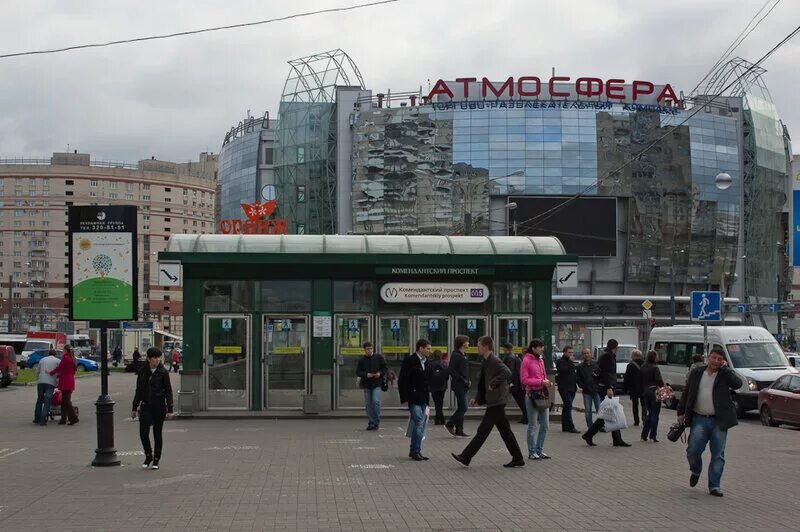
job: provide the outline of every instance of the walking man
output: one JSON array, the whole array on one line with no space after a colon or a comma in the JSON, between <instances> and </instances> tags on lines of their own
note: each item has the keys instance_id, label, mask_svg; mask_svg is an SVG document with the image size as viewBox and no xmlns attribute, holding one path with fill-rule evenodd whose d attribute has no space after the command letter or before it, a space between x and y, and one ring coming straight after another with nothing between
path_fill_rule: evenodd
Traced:
<instances>
[{"instance_id":1,"label":"walking man","mask_svg":"<svg viewBox=\"0 0 800 532\"><path fill-rule=\"evenodd\" d=\"M525 405L525 393L520 380L520 372L522 361L513 351L513 345L507 341L503 345L504 355L502 360L508 367L512 374L512 380L510 386L510 392L521 411L522 415L518 423L527 424L527 411Z\"/></svg>"},{"instance_id":2,"label":"walking man","mask_svg":"<svg viewBox=\"0 0 800 532\"><path fill-rule=\"evenodd\" d=\"M416 350L414 354L405 358L402 363L400 374L398 380L398 386L401 403L407 403L410 414L412 427L409 457L413 460L418 461L429 460L421 452L422 443L426 429L427 418L429 411L429 401L430 391L428 381L428 374L426 370L427 359L431 351L431 343L426 339L419 339L416 344Z\"/></svg>"},{"instance_id":3,"label":"walking man","mask_svg":"<svg viewBox=\"0 0 800 532\"><path fill-rule=\"evenodd\" d=\"M618 348L618 341L610 338L605 349L598 360L599 371L597 380L598 382L598 391L603 393L606 397L610 398L614 396L614 390L617 384L616 371L616 352ZM595 446L592 439L600 430L604 428L604 420L599 417L582 437L589 446ZM612 433L613 447L630 447L630 444L622 440L621 431L615 429Z\"/></svg>"},{"instance_id":4,"label":"walking man","mask_svg":"<svg viewBox=\"0 0 800 532\"><path fill-rule=\"evenodd\" d=\"M373 346L370 342L366 342L362 345L364 352L364 356L359 359L356 369L356 374L359 379L360 386L364 391L365 406L368 419L367 431L379 430L380 421L382 386L388 372L388 368L385 360L383 356L379 354L375 354Z\"/></svg>"},{"instance_id":5,"label":"walking man","mask_svg":"<svg viewBox=\"0 0 800 532\"><path fill-rule=\"evenodd\" d=\"M563 403L562 414L562 432L573 433L580 433L575 427L572 415L572 407L574 398L577 391L577 371L573 359L573 349L570 344L564 347L562 356L556 361L556 384Z\"/></svg>"},{"instance_id":6,"label":"walking man","mask_svg":"<svg viewBox=\"0 0 800 532\"><path fill-rule=\"evenodd\" d=\"M173 412L173 397L169 373L161 362L162 351L153 347L147 350L147 365L138 373L131 417L135 419L138 414L140 426L140 437L145 455L145 460L142 467L158 470L162 451L162 431L165 418L171 419ZM149 435L151 425L153 429L155 453L151 447Z\"/></svg>"},{"instance_id":7,"label":"walking man","mask_svg":"<svg viewBox=\"0 0 800 532\"><path fill-rule=\"evenodd\" d=\"M469 337L462 335L455 337L455 349L451 354L448 367L448 371L451 382L451 388L456 398L457 408L445 425L447 431L454 436L469 437L463 430L464 417L468 409L469 391L471 384L469 374L469 367L465 352L469 345Z\"/></svg>"},{"instance_id":8,"label":"walking man","mask_svg":"<svg viewBox=\"0 0 800 532\"><path fill-rule=\"evenodd\" d=\"M56 377L50 374L59 364L59 361L54 350L50 349L48 355L40 360L38 366L37 393L37 400L35 406L34 422L42 426L47 425L52 398L57 381Z\"/></svg>"},{"instance_id":9,"label":"walking man","mask_svg":"<svg viewBox=\"0 0 800 532\"><path fill-rule=\"evenodd\" d=\"M438 349L433 351L431 359L427 365L428 377L428 381L435 408L435 416L434 425L444 425L445 423L443 408L444 397L446 392L449 378L447 367L442 359L442 352Z\"/></svg>"},{"instance_id":10,"label":"walking man","mask_svg":"<svg viewBox=\"0 0 800 532\"><path fill-rule=\"evenodd\" d=\"M599 373L599 369L592 357L591 350L585 346L581 352L582 361L577 368L577 385L581 388L582 392L587 429L593 424L592 407L594 404L594 412L598 411L601 400L598 390L596 377Z\"/></svg>"},{"instance_id":11,"label":"walking man","mask_svg":"<svg viewBox=\"0 0 800 532\"><path fill-rule=\"evenodd\" d=\"M641 367L643 363L642 352L637 349L631 353L631 362L627 365L625 374L623 380L623 388L628 391L632 403L632 407L634 422L634 426L639 426L640 422L640 418L639 409L641 404L642 415L642 419L646 417L646 408L643 396L643 391L641 381Z\"/></svg>"},{"instance_id":12,"label":"walking man","mask_svg":"<svg viewBox=\"0 0 800 532\"><path fill-rule=\"evenodd\" d=\"M496 426L512 458L511 462L503 465L509 468L525 466L524 459L505 413L505 408L512 374L508 368L493 352L493 341L491 337L485 336L478 339L478 350L483 360L476 398L470 399L470 406L481 405L486 405L486 410L475 435L461 454L451 453L454 459L467 467L491 433L492 428Z\"/></svg>"},{"instance_id":13,"label":"walking man","mask_svg":"<svg viewBox=\"0 0 800 532\"><path fill-rule=\"evenodd\" d=\"M727 366L724 353L721 348L717 347L710 350L707 366L692 369L677 409L678 421L691 428L687 449L687 458L690 468L690 486L694 487L698 483L702 470L702 454L707 444L710 444L711 459L708 469L708 488L711 495L719 497L723 496L720 486L725 460L725 451L728 429L738 424L736 409L733 402L731 392L740 388L743 384L741 378Z\"/></svg>"}]
</instances>

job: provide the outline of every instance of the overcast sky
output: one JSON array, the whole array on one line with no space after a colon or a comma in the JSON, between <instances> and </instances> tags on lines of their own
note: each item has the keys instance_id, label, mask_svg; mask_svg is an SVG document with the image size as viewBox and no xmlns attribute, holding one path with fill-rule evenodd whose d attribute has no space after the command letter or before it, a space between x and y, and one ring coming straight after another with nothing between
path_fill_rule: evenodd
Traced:
<instances>
[{"instance_id":1,"label":"overcast sky","mask_svg":"<svg viewBox=\"0 0 800 532\"><path fill-rule=\"evenodd\" d=\"M674 0L665 3L636 0L505 1L465 0L430 1L402 0L393 4L208 34L83 51L0 60L0 156L44 156L68 148L90 153L94 158L130 161L151 157L179 161L195 159L200 151L218 152L225 132L250 110L257 116L266 110L277 116L278 102L288 70L287 60L341 47L355 60L368 87L376 91L406 91L428 86L428 80L472 76L499 79L529 75L548 77L553 66L560 75L650 80L690 92L765 0ZM229 0L112 1L108 0L25 0L4 11L0 23L0 53L13 52L150 35L271 18L304 11L362 3L354 0L296 0L292 2ZM794 152L800 152L800 109L794 97L800 84L800 40L798 36L765 63L767 84L780 113L796 141ZM784 0L735 52L753 62L799 24L800 1Z\"/></svg>"}]
</instances>

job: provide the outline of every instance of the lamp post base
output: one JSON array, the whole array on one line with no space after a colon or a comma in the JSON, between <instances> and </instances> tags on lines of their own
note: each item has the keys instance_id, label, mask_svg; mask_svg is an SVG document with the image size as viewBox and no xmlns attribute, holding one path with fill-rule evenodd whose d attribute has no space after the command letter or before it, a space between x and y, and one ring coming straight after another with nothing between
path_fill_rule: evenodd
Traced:
<instances>
[{"instance_id":1,"label":"lamp post base","mask_svg":"<svg viewBox=\"0 0 800 532\"><path fill-rule=\"evenodd\" d=\"M117 466L121 464L120 460L117 456L114 444L113 418L114 414L114 402L109 395L101 395L95 403L97 420L97 436L98 446L95 450L95 457L92 462L92 466L102 467L107 466Z\"/></svg>"}]
</instances>

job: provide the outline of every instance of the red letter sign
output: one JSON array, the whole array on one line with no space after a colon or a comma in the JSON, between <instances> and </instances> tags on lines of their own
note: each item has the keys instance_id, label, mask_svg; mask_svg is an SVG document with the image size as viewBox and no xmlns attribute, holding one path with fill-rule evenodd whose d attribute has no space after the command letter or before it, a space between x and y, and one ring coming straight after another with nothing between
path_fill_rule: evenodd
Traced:
<instances>
[{"instance_id":1,"label":"red letter sign","mask_svg":"<svg viewBox=\"0 0 800 532\"><path fill-rule=\"evenodd\" d=\"M670 84L666 84L659 95L658 94L657 101L660 103L663 99L668 98L677 103L678 99L673 90Z\"/></svg>"},{"instance_id":2,"label":"red letter sign","mask_svg":"<svg viewBox=\"0 0 800 532\"><path fill-rule=\"evenodd\" d=\"M606 94L609 99L620 100L624 100L625 97L624 92L624 85L625 81L621 79L611 79L606 82Z\"/></svg>"},{"instance_id":3,"label":"red letter sign","mask_svg":"<svg viewBox=\"0 0 800 532\"><path fill-rule=\"evenodd\" d=\"M482 80L482 95L485 99L487 95L487 87L496 97L500 97L508 88L509 95L508 93L509 98L514 96L514 92L513 77L509 77L502 86L497 90L488 78L484 77Z\"/></svg>"},{"instance_id":4,"label":"red letter sign","mask_svg":"<svg viewBox=\"0 0 800 532\"><path fill-rule=\"evenodd\" d=\"M539 77L528 76L524 76L517 79L517 94L520 96L539 96L541 88L541 83ZM533 82L535 85L535 90L530 92L524 89L523 84L527 82Z\"/></svg>"},{"instance_id":5,"label":"red letter sign","mask_svg":"<svg viewBox=\"0 0 800 532\"><path fill-rule=\"evenodd\" d=\"M549 91L551 97L568 97L571 95L568 93L556 92L554 88L554 84L561 81L566 82L570 80L570 77L553 76L549 81Z\"/></svg>"},{"instance_id":6,"label":"red letter sign","mask_svg":"<svg viewBox=\"0 0 800 532\"><path fill-rule=\"evenodd\" d=\"M444 81L440 79L436 83L431 91L428 96L429 99L432 100L434 96L440 94L444 94L448 96L452 99L453 98L453 94L447 85Z\"/></svg>"},{"instance_id":7,"label":"red letter sign","mask_svg":"<svg viewBox=\"0 0 800 532\"><path fill-rule=\"evenodd\" d=\"M639 95L653 94L654 90L654 86L653 83L645 81L633 81L632 88L632 95L633 101L637 100ZM643 90L646 88L648 90Z\"/></svg>"},{"instance_id":8,"label":"red letter sign","mask_svg":"<svg viewBox=\"0 0 800 532\"><path fill-rule=\"evenodd\" d=\"M477 82L477 78L456 78L455 81L463 84L463 96L465 99L469 97L469 83L473 82Z\"/></svg>"}]
</instances>

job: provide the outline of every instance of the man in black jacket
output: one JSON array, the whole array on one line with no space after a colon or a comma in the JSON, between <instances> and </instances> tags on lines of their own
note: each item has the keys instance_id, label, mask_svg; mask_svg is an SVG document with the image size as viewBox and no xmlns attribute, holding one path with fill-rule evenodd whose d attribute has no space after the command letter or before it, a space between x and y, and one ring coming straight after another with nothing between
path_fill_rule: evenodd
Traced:
<instances>
[{"instance_id":1,"label":"man in black jacket","mask_svg":"<svg viewBox=\"0 0 800 532\"><path fill-rule=\"evenodd\" d=\"M609 398L613 397L617 382L616 371L616 352L618 348L618 341L614 339L610 339L607 343L606 347L600 356L598 362L598 374L597 378L598 388L598 393L605 397ZM604 426L604 420L599 417L582 437L590 447L595 445L592 439ZM630 444L622 440L621 431L617 430L611 432L612 436L613 446L618 447L630 447Z\"/></svg>"},{"instance_id":2,"label":"man in black jacket","mask_svg":"<svg viewBox=\"0 0 800 532\"><path fill-rule=\"evenodd\" d=\"M577 391L577 376L576 367L573 360L573 349L571 345L564 346L562 355L556 362L556 384L563 403L562 414L562 432L573 433L580 433L575 427L572 415L572 407L574 398Z\"/></svg>"},{"instance_id":3,"label":"man in black jacket","mask_svg":"<svg viewBox=\"0 0 800 532\"><path fill-rule=\"evenodd\" d=\"M173 409L173 397L169 373L160 361L163 352L156 348L150 348L147 352L147 365L138 373L131 417L135 419L138 414L140 425L140 437L145 455L144 468L158 469L162 451L162 431L165 418L172 419ZM155 455L150 445L149 434L152 425L155 447Z\"/></svg>"},{"instance_id":4,"label":"man in black jacket","mask_svg":"<svg viewBox=\"0 0 800 532\"><path fill-rule=\"evenodd\" d=\"M464 417L467 411L469 398L468 395L471 384L469 374L469 365L465 354L466 350L469 346L469 337L462 335L455 337L455 348L450 357L448 368L448 372L450 376L451 388L456 398L457 408L445 425L446 430L454 436L469 437L463 430Z\"/></svg>"},{"instance_id":5,"label":"man in black jacket","mask_svg":"<svg viewBox=\"0 0 800 532\"><path fill-rule=\"evenodd\" d=\"M513 351L513 346L510 342L505 342L502 347L504 351L502 360L512 373L512 380L510 386L510 392L521 411L522 415L518 423L528 425L527 412L525 404L525 393L520 381L521 359Z\"/></svg>"},{"instance_id":6,"label":"man in black jacket","mask_svg":"<svg viewBox=\"0 0 800 532\"><path fill-rule=\"evenodd\" d=\"M641 350L634 350L631 354L632 361L627 365L623 381L623 388L628 391L632 403L632 407L634 422L634 426L639 426L640 422L639 407L641 404L642 414L642 418L646 417L646 408L643 397L643 393L641 379L641 366L643 362Z\"/></svg>"},{"instance_id":7,"label":"man in black jacket","mask_svg":"<svg viewBox=\"0 0 800 532\"><path fill-rule=\"evenodd\" d=\"M711 458L708 470L708 486L710 494L719 497L723 496L720 486L725 460L724 453L726 445L728 429L738 424L736 409L730 393L743 385L741 378L727 366L723 350L715 346L710 352L707 366L695 368L690 372L687 383L677 409L679 423L691 427L687 448L687 457L690 467L690 486L694 487L699 480L702 469L702 454L707 444L710 446Z\"/></svg>"},{"instance_id":8,"label":"man in black jacket","mask_svg":"<svg viewBox=\"0 0 800 532\"><path fill-rule=\"evenodd\" d=\"M357 362L356 373L361 387L364 391L366 413L368 417L368 422L367 431L378 430L380 423L381 401L382 384L388 372L388 368L385 360L382 355L374 353L374 348L370 342L364 342L363 347L365 355Z\"/></svg>"},{"instance_id":9,"label":"man in black jacket","mask_svg":"<svg viewBox=\"0 0 800 532\"><path fill-rule=\"evenodd\" d=\"M512 461L503 466L511 468L524 466L525 462L520 449L505 413L505 407L512 375L510 370L498 357L493 354L493 341L491 337L485 336L478 339L478 349L481 356L484 360L479 381L477 396L470 400L470 405L486 405L485 413L474 437L461 454L451 453L454 459L467 467L471 460L485 442L493 427L497 427L506 446L512 457Z\"/></svg>"},{"instance_id":10,"label":"man in black jacket","mask_svg":"<svg viewBox=\"0 0 800 532\"><path fill-rule=\"evenodd\" d=\"M582 392L587 430L593 423L592 406L597 413L601 400L598 391L596 378L599 373L599 369L596 362L593 360L591 351L588 347L584 347L581 352L582 360L577 369L577 385L581 388Z\"/></svg>"},{"instance_id":11,"label":"man in black jacket","mask_svg":"<svg viewBox=\"0 0 800 532\"><path fill-rule=\"evenodd\" d=\"M421 454L421 447L426 429L430 391L428 380L428 374L426 370L427 360L431 350L431 343L426 339L419 339L416 344L416 352L403 360L398 381L398 386L401 403L407 403L410 413L412 428L410 436L410 450L409 457L417 462L429 459Z\"/></svg>"}]
</instances>

